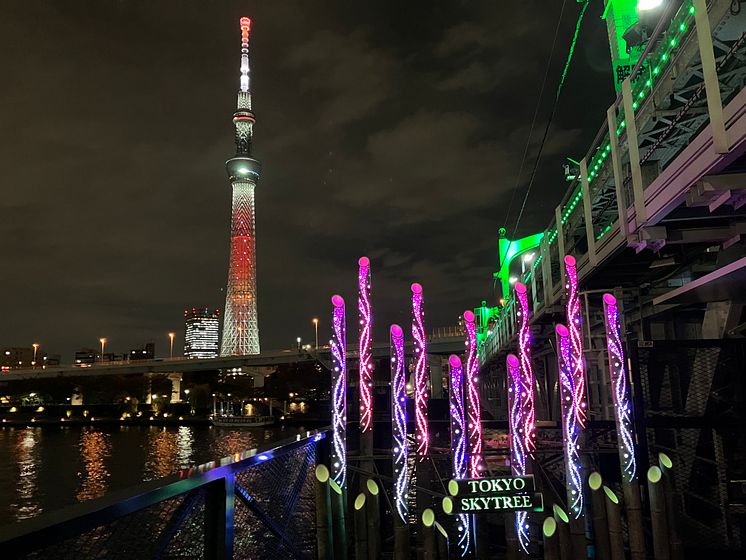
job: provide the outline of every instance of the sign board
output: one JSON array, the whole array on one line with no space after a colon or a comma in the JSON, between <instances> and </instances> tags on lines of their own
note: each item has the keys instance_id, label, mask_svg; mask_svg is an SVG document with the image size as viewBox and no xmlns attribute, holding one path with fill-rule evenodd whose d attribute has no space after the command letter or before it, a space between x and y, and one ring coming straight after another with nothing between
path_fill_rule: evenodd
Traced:
<instances>
[{"instance_id":1,"label":"sign board","mask_svg":"<svg viewBox=\"0 0 746 560\"><path fill-rule=\"evenodd\" d=\"M448 490L451 496L443 498L443 508L446 514L472 513L483 511L517 511L522 510L543 511L543 497L541 493L535 492L535 485L534 476L529 476L452 480L448 483Z\"/></svg>"}]
</instances>

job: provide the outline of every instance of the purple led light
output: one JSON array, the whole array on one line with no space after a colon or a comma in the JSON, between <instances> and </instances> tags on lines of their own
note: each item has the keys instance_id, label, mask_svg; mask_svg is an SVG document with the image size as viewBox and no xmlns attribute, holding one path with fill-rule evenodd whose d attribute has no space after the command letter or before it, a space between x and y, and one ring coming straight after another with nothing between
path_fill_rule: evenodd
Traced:
<instances>
[{"instance_id":1,"label":"purple led light","mask_svg":"<svg viewBox=\"0 0 746 560\"><path fill-rule=\"evenodd\" d=\"M555 329L556 335L556 346L558 350L558 364L563 432L563 439L566 479L568 501L572 515L577 519L582 514L583 506L582 481L582 469L579 454L579 441L582 428L578 421L578 408L575 396L577 392L572 373L572 344L569 330L564 325L558 324Z\"/></svg>"},{"instance_id":2,"label":"purple led light","mask_svg":"<svg viewBox=\"0 0 746 560\"><path fill-rule=\"evenodd\" d=\"M564 259L566 270L566 287L567 309L566 313L571 344L572 362L571 369L574 385L577 421L580 427L584 429L587 413L587 402L585 390L584 361L582 335L582 319L580 301L578 291L578 281L575 257L568 255Z\"/></svg>"},{"instance_id":3,"label":"purple led light","mask_svg":"<svg viewBox=\"0 0 746 560\"><path fill-rule=\"evenodd\" d=\"M359 266L358 285L359 341L359 383L360 405L360 428L362 432L367 432L372 429L373 400L372 395L373 382L372 378L373 368L371 353L372 339L371 332L373 319L370 300L371 282L370 260L366 257L361 257L358 262Z\"/></svg>"},{"instance_id":4,"label":"purple led light","mask_svg":"<svg viewBox=\"0 0 746 560\"><path fill-rule=\"evenodd\" d=\"M450 412L451 443L453 474L453 479L463 479L468 477L468 463L467 440L464 401L464 374L461 362L458 356L452 354L449 358L450 378L449 398ZM466 556L469 552L470 546L470 516L465 514L459 514L458 530L459 534L458 543L460 557Z\"/></svg>"},{"instance_id":5,"label":"purple led light","mask_svg":"<svg viewBox=\"0 0 746 560\"><path fill-rule=\"evenodd\" d=\"M621 339L621 323L616 299L612 294L606 293L603 297L609 369L613 392L618 443L622 475L626 480L631 482L636 476L636 464L633 434L632 407L627 382L627 375L625 367L625 361Z\"/></svg>"},{"instance_id":6,"label":"purple led light","mask_svg":"<svg viewBox=\"0 0 746 560\"><path fill-rule=\"evenodd\" d=\"M412 323L411 327L414 343L415 357L414 370L415 384L414 391L416 423L416 434L417 454L420 461L424 460L428 453L429 445L427 398L426 342L426 337L424 328L423 291L421 284L415 283L411 285L412 297Z\"/></svg>"},{"instance_id":7,"label":"purple led light","mask_svg":"<svg viewBox=\"0 0 746 560\"><path fill-rule=\"evenodd\" d=\"M524 441L524 447L527 455L532 456L535 446L536 437L534 391L534 376L531 358L531 335L529 323L529 310L527 288L523 283L516 283L515 290L520 309L516 311L519 322L518 344L522 389L520 393L523 426L522 427L522 434Z\"/></svg>"},{"instance_id":8,"label":"purple led light","mask_svg":"<svg viewBox=\"0 0 746 560\"><path fill-rule=\"evenodd\" d=\"M346 488L346 371L347 367L346 360L346 335L345 304L343 298L335 294L331 299L333 307L332 323L333 327L333 336L330 342L330 347L332 359L332 419L333 441L331 453L331 477L342 488Z\"/></svg>"},{"instance_id":9,"label":"purple led light","mask_svg":"<svg viewBox=\"0 0 746 560\"><path fill-rule=\"evenodd\" d=\"M478 389L478 362L475 317L472 311L463 312L466 355L465 380L465 391L467 408L466 417L468 436L469 478L479 478L484 468L482 453L482 434L480 401Z\"/></svg>"},{"instance_id":10,"label":"purple led light","mask_svg":"<svg viewBox=\"0 0 746 560\"><path fill-rule=\"evenodd\" d=\"M406 408L407 404L405 363L403 330L396 324L390 326L391 385L392 420L393 460L393 466L395 482L394 489L394 500L397 513L403 522L407 522L408 505L407 424Z\"/></svg>"},{"instance_id":11,"label":"purple led light","mask_svg":"<svg viewBox=\"0 0 746 560\"><path fill-rule=\"evenodd\" d=\"M506 360L508 376L508 391L511 461L512 475L517 476L525 476L526 472L526 464L528 451L526 447L524 408L525 398L522 396L526 393L520 360L514 354L509 354ZM524 552L528 552L529 534L529 527L527 521L527 511L516 512L516 528L519 544Z\"/></svg>"}]
</instances>

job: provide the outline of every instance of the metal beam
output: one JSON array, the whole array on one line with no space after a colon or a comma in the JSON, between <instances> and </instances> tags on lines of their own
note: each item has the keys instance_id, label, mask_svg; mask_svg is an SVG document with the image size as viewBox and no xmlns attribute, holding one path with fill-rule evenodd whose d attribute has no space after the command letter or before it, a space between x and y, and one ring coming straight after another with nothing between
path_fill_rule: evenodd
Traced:
<instances>
[{"instance_id":1,"label":"metal beam","mask_svg":"<svg viewBox=\"0 0 746 560\"><path fill-rule=\"evenodd\" d=\"M613 172L617 202L618 220L623 237L627 240L629 235L629 228L627 218L627 203L624 195L621 156L619 149L618 139L616 133L617 127L616 110L616 106L612 105L607 111L607 120L611 150L611 160Z\"/></svg>"},{"instance_id":2,"label":"metal beam","mask_svg":"<svg viewBox=\"0 0 746 560\"><path fill-rule=\"evenodd\" d=\"M586 158L583 158L580 163L580 176L584 213L584 218L588 249L589 262L592 268L597 265L597 258L595 246L595 238L592 215L592 210Z\"/></svg>"},{"instance_id":3,"label":"metal beam","mask_svg":"<svg viewBox=\"0 0 746 560\"><path fill-rule=\"evenodd\" d=\"M623 106L625 117L625 122L628 152L630 161L632 180L635 215L635 231L639 230L647 221L647 215L644 198L644 186L642 180L637 129L633 105L631 83L629 77L624 80L622 87Z\"/></svg>"}]
</instances>

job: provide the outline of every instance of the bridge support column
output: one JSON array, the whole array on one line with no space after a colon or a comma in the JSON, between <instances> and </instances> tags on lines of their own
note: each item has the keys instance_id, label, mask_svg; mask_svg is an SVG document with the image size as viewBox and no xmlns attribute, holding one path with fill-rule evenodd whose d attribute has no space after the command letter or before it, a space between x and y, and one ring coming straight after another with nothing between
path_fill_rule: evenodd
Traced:
<instances>
[{"instance_id":1,"label":"bridge support column","mask_svg":"<svg viewBox=\"0 0 746 560\"><path fill-rule=\"evenodd\" d=\"M168 375L168 378L171 382L171 386L170 403L177 403L181 402L181 389L182 373L172 373Z\"/></svg>"},{"instance_id":2,"label":"bridge support column","mask_svg":"<svg viewBox=\"0 0 746 560\"><path fill-rule=\"evenodd\" d=\"M443 398L443 392L442 388L443 382L443 372L442 359L440 355L435 355L427 354L427 364L430 369L431 398Z\"/></svg>"},{"instance_id":3,"label":"bridge support column","mask_svg":"<svg viewBox=\"0 0 746 560\"><path fill-rule=\"evenodd\" d=\"M628 76L622 84L623 108L624 112L628 152L629 156L631 171L633 196L633 200L635 211L635 232L639 232L642 227L647 222L647 218L644 197L644 188L640 163L640 159L638 139L632 95L632 90L630 78Z\"/></svg>"}]
</instances>

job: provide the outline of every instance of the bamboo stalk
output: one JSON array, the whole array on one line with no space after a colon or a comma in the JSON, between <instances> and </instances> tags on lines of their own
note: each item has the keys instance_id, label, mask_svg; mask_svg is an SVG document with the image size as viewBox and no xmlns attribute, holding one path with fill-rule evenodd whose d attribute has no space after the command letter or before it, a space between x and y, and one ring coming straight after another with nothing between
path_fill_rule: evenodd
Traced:
<instances>
[{"instance_id":1,"label":"bamboo stalk","mask_svg":"<svg viewBox=\"0 0 746 560\"><path fill-rule=\"evenodd\" d=\"M330 478L329 483L331 490L333 532L334 554L335 559L348 559L348 554L346 524L346 512L345 493L339 485L334 480Z\"/></svg>"},{"instance_id":2,"label":"bamboo stalk","mask_svg":"<svg viewBox=\"0 0 746 560\"><path fill-rule=\"evenodd\" d=\"M557 530L558 528L557 523L553 517L548 517L544 520L542 528L544 548L544 560L560 560L559 544Z\"/></svg>"},{"instance_id":3,"label":"bamboo stalk","mask_svg":"<svg viewBox=\"0 0 746 560\"><path fill-rule=\"evenodd\" d=\"M613 490L606 486L603 486L603 490L606 497L606 510L610 548L610 556L611 560L625 560L624 551L624 543L621 519L621 513L618 496Z\"/></svg>"},{"instance_id":4,"label":"bamboo stalk","mask_svg":"<svg viewBox=\"0 0 746 560\"><path fill-rule=\"evenodd\" d=\"M591 490L592 523L593 531L593 539L595 551L595 558L598 560L610 560L610 547L607 516L606 511L605 497L602 489L603 483L601 475L597 472L593 472L589 477L588 484Z\"/></svg>"},{"instance_id":5,"label":"bamboo stalk","mask_svg":"<svg viewBox=\"0 0 746 560\"><path fill-rule=\"evenodd\" d=\"M436 521L434 525L437 531L436 538L437 536L438 560L449 560L449 540L448 535L446 531L443 526Z\"/></svg>"},{"instance_id":6,"label":"bamboo stalk","mask_svg":"<svg viewBox=\"0 0 746 560\"><path fill-rule=\"evenodd\" d=\"M435 518L433 510L428 508L423 511L421 518L422 522L422 534L424 554L424 560L437 560L438 556L436 537Z\"/></svg>"},{"instance_id":7,"label":"bamboo stalk","mask_svg":"<svg viewBox=\"0 0 746 560\"><path fill-rule=\"evenodd\" d=\"M561 560L574 560L572 552L572 544L569 523L569 518L562 508L555 504L553 506L553 516L557 526L559 541L559 551Z\"/></svg>"},{"instance_id":8,"label":"bamboo stalk","mask_svg":"<svg viewBox=\"0 0 746 560\"><path fill-rule=\"evenodd\" d=\"M367 528L365 510L366 494L360 493L357 497L354 503L354 516L355 538L355 558L358 560L366 560L368 557L367 532Z\"/></svg>"},{"instance_id":9,"label":"bamboo stalk","mask_svg":"<svg viewBox=\"0 0 746 560\"><path fill-rule=\"evenodd\" d=\"M315 470L316 483L315 488L316 516L316 529L317 551L319 560L331 560L333 557L333 551L331 547L332 539L331 504L329 482L329 469L324 465L318 465Z\"/></svg>"},{"instance_id":10,"label":"bamboo stalk","mask_svg":"<svg viewBox=\"0 0 746 560\"><path fill-rule=\"evenodd\" d=\"M520 554L517 532L514 515L509 514L503 515L505 527L506 549L506 560L519 560Z\"/></svg>"},{"instance_id":11,"label":"bamboo stalk","mask_svg":"<svg viewBox=\"0 0 746 560\"><path fill-rule=\"evenodd\" d=\"M662 473L660 468L656 466L652 466L647 470L648 489L652 526L653 548L654 556L655 560L670 560L669 535L665 506L665 499L661 482L662 478Z\"/></svg>"},{"instance_id":12,"label":"bamboo stalk","mask_svg":"<svg viewBox=\"0 0 746 560\"><path fill-rule=\"evenodd\" d=\"M628 528L630 553L631 560L646 560L646 556L645 539L643 525L639 482L635 479L628 481L623 476L622 487L624 502L624 507L626 514Z\"/></svg>"},{"instance_id":13,"label":"bamboo stalk","mask_svg":"<svg viewBox=\"0 0 746 560\"><path fill-rule=\"evenodd\" d=\"M663 488L665 496L665 502L668 525L671 560L684 560L684 555L683 544L680 536L679 519L680 512L679 503L672 472L673 468L673 462L668 455L659 452L659 465L663 475Z\"/></svg>"},{"instance_id":14,"label":"bamboo stalk","mask_svg":"<svg viewBox=\"0 0 746 560\"><path fill-rule=\"evenodd\" d=\"M369 498L366 502L367 517L368 545L368 555L371 560L379 560L381 551L380 515L379 492L378 484L372 479L368 479L366 483L366 488Z\"/></svg>"}]
</instances>

